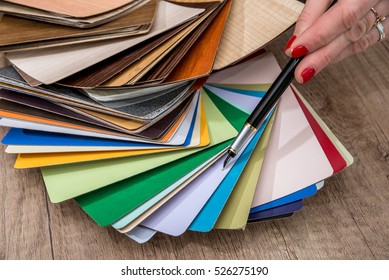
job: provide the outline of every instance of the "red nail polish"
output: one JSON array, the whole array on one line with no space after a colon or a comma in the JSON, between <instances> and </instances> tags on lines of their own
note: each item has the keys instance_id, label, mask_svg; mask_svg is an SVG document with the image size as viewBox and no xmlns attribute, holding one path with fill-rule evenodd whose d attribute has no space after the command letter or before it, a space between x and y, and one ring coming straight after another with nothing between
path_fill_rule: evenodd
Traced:
<instances>
[{"instance_id":1,"label":"red nail polish","mask_svg":"<svg viewBox=\"0 0 389 280\"><path fill-rule=\"evenodd\" d=\"M311 67L312 68L308 68L304 70L301 74L302 80L303 78L303 83L306 83L307 82L315 75L316 71L315 69Z\"/></svg>"},{"instance_id":2,"label":"red nail polish","mask_svg":"<svg viewBox=\"0 0 389 280\"><path fill-rule=\"evenodd\" d=\"M294 48L293 49L291 53L293 58L298 58L307 54L308 54L308 50L307 47L301 45L299 46L298 46Z\"/></svg>"},{"instance_id":3,"label":"red nail polish","mask_svg":"<svg viewBox=\"0 0 389 280\"><path fill-rule=\"evenodd\" d=\"M291 46L297 37L295 35L291 37L287 43L284 49L284 51L287 51Z\"/></svg>"}]
</instances>

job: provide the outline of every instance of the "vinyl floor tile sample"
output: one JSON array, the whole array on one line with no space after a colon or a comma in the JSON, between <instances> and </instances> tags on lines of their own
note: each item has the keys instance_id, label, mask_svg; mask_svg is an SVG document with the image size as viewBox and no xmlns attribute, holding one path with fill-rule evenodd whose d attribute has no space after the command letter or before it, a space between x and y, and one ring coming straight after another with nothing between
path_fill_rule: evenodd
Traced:
<instances>
[{"instance_id":1,"label":"vinyl floor tile sample","mask_svg":"<svg viewBox=\"0 0 389 280\"><path fill-rule=\"evenodd\" d=\"M259 1L245 0L233 1L230 14L223 35L215 62L214 69L220 69L235 63L245 57L267 44L288 28L295 23L303 7L301 2L294 0L263 0Z\"/></svg>"},{"instance_id":2,"label":"vinyl floor tile sample","mask_svg":"<svg viewBox=\"0 0 389 280\"><path fill-rule=\"evenodd\" d=\"M60 45L71 44L88 41L100 40L139 34L146 33L150 30L157 8L158 0L149 0L143 5L129 13L115 20L92 29L82 29L41 22L34 20L20 18L8 15L4 15L1 19L0 24L0 51L6 52L12 50L25 50L29 48L36 48L49 47L53 45Z\"/></svg>"},{"instance_id":3,"label":"vinyl floor tile sample","mask_svg":"<svg viewBox=\"0 0 389 280\"><path fill-rule=\"evenodd\" d=\"M164 42L157 47L152 51L140 58L129 66L104 83L102 86L113 87L119 87L124 85L133 84L141 78L154 66L166 56L170 54L173 49L182 41L186 39L189 34L197 27L196 22L183 29L169 39ZM196 21L201 21L197 24L200 24L203 19L201 18Z\"/></svg>"},{"instance_id":4,"label":"vinyl floor tile sample","mask_svg":"<svg viewBox=\"0 0 389 280\"><path fill-rule=\"evenodd\" d=\"M197 27L195 31L185 40L178 45L173 51L172 54L168 56L157 65L143 77L139 80L138 84L146 83L159 82L163 83L170 74L178 65L189 52L194 52L195 49L202 46L198 43L201 42L201 36L206 36L207 31L212 29L211 25L220 14L225 4L226 3L221 1L217 8L211 12L213 13L207 17L201 25ZM194 75L196 76L196 72Z\"/></svg>"},{"instance_id":5,"label":"vinyl floor tile sample","mask_svg":"<svg viewBox=\"0 0 389 280\"><path fill-rule=\"evenodd\" d=\"M4 1L45 11L55 13L66 15L72 17L88 17L104 13L113 10L130 3L135 0L113 0L109 1L101 0L75 0L69 1L53 0L49 1L43 0L36 0L32 1L28 0L4 0Z\"/></svg>"},{"instance_id":6,"label":"vinyl floor tile sample","mask_svg":"<svg viewBox=\"0 0 389 280\"><path fill-rule=\"evenodd\" d=\"M148 99L143 105L139 103L135 106L131 103L127 105L117 107L117 106L110 107L109 104L102 104L95 101L79 91L75 89L56 85L52 85L41 87L33 87L27 84L19 74L15 70L12 66L0 68L0 85L5 88L14 91L29 94L50 101L66 105L68 109L86 109L98 112L102 114L108 114L114 116L142 122L148 122L167 113L169 108L173 108L168 105L186 95L191 84L181 83L173 87L169 87L165 94L152 99Z\"/></svg>"},{"instance_id":7,"label":"vinyl floor tile sample","mask_svg":"<svg viewBox=\"0 0 389 280\"><path fill-rule=\"evenodd\" d=\"M28 51L24 52L7 53L6 56L10 61L14 65L33 78L45 84L51 84L67 77L122 51L138 44L146 40L171 29L197 16L203 12L203 9L189 8L169 3L165 1L160 1L156 17L151 31L145 35L134 38L109 40L109 42L97 42L81 44L70 46L58 47L41 50Z\"/></svg>"},{"instance_id":8,"label":"vinyl floor tile sample","mask_svg":"<svg viewBox=\"0 0 389 280\"><path fill-rule=\"evenodd\" d=\"M145 79L147 81L163 78L167 76L187 52L190 47L197 42L198 38L207 28L220 9L220 3L215 3L201 3L191 4L191 7L205 9L199 18L193 19L167 32L162 35L119 53L114 56L104 60L88 68L59 82L61 84L86 89L99 87L107 89L102 84L114 76L119 74L126 69L156 50L161 45L166 43L185 28L192 28L196 25L196 30L190 33L179 46L174 48L173 53L163 60L155 71L156 73ZM161 68L162 73L158 72L158 68Z\"/></svg>"},{"instance_id":9,"label":"vinyl floor tile sample","mask_svg":"<svg viewBox=\"0 0 389 280\"><path fill-rule=\"evenodd\" d=\"M188 52L181 60L180 62L169 75L166 79L166 82L172 82L202 77L209 74L212 70L217 52L218 52L220 41L223 35L224 28L229 16L230 9L233 1L232 0L228 0L216 18L215 18L207 29L200 37Z\"/></svg>"},{"instance_id":10,"label":"vinyl floor tile sample","mask_svg":"<svg viewBox=\"0 0 389 280\"><path fill-rule=\"evenodd\" d=\"M21 5L14 3L3 1L0 2L0 11L10 15L45 22L61 25L79 28L91 28L114 20L130 12L139 5L145 4L149 0L134 0L128 2L128 3L117 8L109 10L105 12L85 17L76 17L35 8L33 7ZM81 2L74 4L82 6ZM53 4L50 1L48 5Z\"/></svg>"}]
</instances>

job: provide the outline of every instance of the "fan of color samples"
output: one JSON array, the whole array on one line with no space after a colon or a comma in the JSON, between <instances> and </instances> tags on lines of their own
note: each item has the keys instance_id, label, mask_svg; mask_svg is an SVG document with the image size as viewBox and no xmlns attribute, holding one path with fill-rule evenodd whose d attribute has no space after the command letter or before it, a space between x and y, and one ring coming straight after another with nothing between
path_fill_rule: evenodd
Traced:
<instances>
[{"instance_id":1,"label":"fan of color samples","mask_svg":"<svg viewBox=\"0 0 389 280\"><path fill-rule=\"evenodd\" d=\"M87 1L73 1L61 6L57 1L13 1L0 1L0 10L6 13L0 23L4 31L0 46L10 64L0 69L0 125L11 128L1 142L6 146L6 152L16 155L15 168L40 168L50 200L56 204L73 198L99 226L110 226L139 243L146 242L158 232L174 236L184 234L187 230L205 232L218 229L241 229L254 222L291 216L302 208L304 199L313 195L324 185L324 180L352 164L352 157L306 101L293 86L288 89L262 126L233 161L223 170L226 150L237 135L243 124L281 70L272 54L262 51L263 47L295 22L303 4L290 0L239 1L235 0L205 1L114 1L80 10ZM279 19L271 17L272 11L283 11Z\"/></svg>"}]
</instances>

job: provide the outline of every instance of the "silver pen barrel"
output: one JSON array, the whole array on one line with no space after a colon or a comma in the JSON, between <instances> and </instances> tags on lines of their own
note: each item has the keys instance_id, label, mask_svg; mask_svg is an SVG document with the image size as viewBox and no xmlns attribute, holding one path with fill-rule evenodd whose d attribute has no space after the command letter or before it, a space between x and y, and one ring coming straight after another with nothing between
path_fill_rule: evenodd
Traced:
<instances>
[{"instance_id":1,"label":"silver pen barrel","mask_svg":"<svg viewBox=\"0 0 389 280\"><path fill-rule=\"evenodd\" d=\"M228 154L226 160L224 161L223 168L225 168L230 160L236 156L240 151L247 141L256 133L257 129L250 124L246 122L243 127L242 129L230 147L227 152Z\"/></svg>"},{"instance_id":2,"label":"silver pen barrel","mask_svg":"<svg viewBox=\"0 0 389 280\"><path fill-rule=\"evenodd\" d=\"M257 130L257 129L248 123L245 123L242 129L230 147L231 152L236 155L236 154L240 153L239 152L248 140L254 135Z\"/></svg>"}]
</instances>

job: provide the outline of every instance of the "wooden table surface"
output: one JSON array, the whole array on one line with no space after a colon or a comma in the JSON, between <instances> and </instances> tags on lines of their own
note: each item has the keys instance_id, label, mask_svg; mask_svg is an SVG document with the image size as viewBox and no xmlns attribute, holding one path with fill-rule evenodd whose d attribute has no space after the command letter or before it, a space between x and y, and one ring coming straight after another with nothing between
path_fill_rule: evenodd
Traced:
<instances>
[{"instance_id":1,"label":"wooden table surface","mask_svg":"<svg viewBox=\"0 0 389 280\"><path fill-rule=\"evenodd\" d=\"M97 226L80 208L73 200L58 204L50 204L39 169L19 170L12 169L15 157L4 152L4 145L0 149L0 259L389 259L389 49L389 42L378 44L363 54L348 59L327 69L306 85L297 87L354 157L355 163L343 172L327 180L323 189L316 195L305 200L303 209L292 217L249 225L244 231L232 231L220 230L204 233L189 232L180 237L171 237L159 233L148 243L140 245L113 230ZM284 65L288 59L282 55L282 49L292 32L288 31L267 48L275 53L280 64ZM6 128L0 128L0 137L5 134Z\"/></svg>"}]
</instances>

